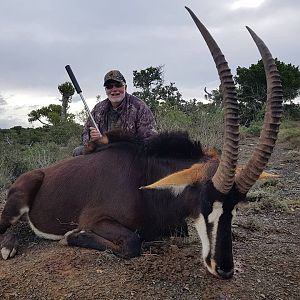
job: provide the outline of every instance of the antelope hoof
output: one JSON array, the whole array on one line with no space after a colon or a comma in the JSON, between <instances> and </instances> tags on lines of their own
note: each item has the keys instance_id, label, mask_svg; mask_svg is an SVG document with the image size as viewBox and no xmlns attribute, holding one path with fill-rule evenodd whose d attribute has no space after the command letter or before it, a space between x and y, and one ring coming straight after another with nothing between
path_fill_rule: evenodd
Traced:
<instances>
[{"instance_id":1,"label":"antelope hoof","mask_svg":"<svg viewBox=\"0 0 300 300\"><path fill-rule=\"evenodd\" d=\"M80 232L80 229L76 229L72 230L66 233L62 239L60 241L59 239L59 244L66 246L68 246L68 238L71 234L75 234Z\"/></svg>"},{"instance_id":2,"label":"antelope hoof","mask_svg":"<svg viewBox=\"0 0 300 300\"><path fill-rule=\"evenodd\" d=\"M15 236L10 234L6 234L3 238L0 244L1 254L2 258L5 260L14 257L17 252L17 247L18 245L17 240Z\"/></svg>"}]
</instances>

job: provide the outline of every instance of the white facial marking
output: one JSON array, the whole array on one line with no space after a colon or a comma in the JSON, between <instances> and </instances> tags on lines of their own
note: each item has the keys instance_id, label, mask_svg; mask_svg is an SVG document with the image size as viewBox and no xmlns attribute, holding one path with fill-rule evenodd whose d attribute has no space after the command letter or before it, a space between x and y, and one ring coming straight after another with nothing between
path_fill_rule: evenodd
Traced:
<instances>
[{"instance_id":1,"label":"white facial marking","mask_svg":"<svg viewBox=\"0 0 300 300\"><path fill-rule=\"evenodd\" d=\"M27 206L22 207L19 211L19 215L12 218L10 222L12 225L16 224L16 223L20 218L22 215L29 212L29 207Z\"/></svg>"},{"instance_id":2,"label":"white facial marking","mask_svg":"<svg viewBox=\"0 0 300 300\"><path fill-rule=\"evenodd\" d=\"M219 221L220 216L222 215L223 211L222 203L220 202L214 202L212 211L208 217L208 221L213 225L212 228L211 250L211 256L213 259L215 252L216 240L217 232Z\"/></svg>"},{"instance_id":3,"label":"white facial marking","mask_svg":"<svg viewBox=\"0 0 300 300\"><path fill-rule=\"evenodd\" d=\"M212 238L210 242L207 231L207 228L204 216L201 213L199 216L195 221L195 226L201 240L202 244L202 254L204 262L207 268L212 274L217 275L215 268L216 266L215 260L213 259L215 251L216 237L216 235L218 227L218 223L219 219L223 212L222 203L220 202L214 202L212 211L209 215L208 218L208 222L212 224ZM206 259L211 251L211 261L210 265L207 265L206 260Z\"/></svg>"},{"instance_id":4,"label":"white facial marking","mask_svg":"<svg viewBox=\"0 0 300 300\"><path fill-rule=\"evenodd\" d=\"M212 211L209 215L208 217L208 221L209 223L213 223L219 220L219 218L223 212L222 203L217 201L218 202L214 202L213 206Z\"/></svg>"},{"instance_id":5,"label":"white facial marking","mask_svg":"<svg viewBox=\"0 0 300 300\"><path fill-rule=\"evenodd\" d=\"M30 220L28 216L28 222L31 228L37 236L45 239L54 240L59 240L63 238L63 235L58 235L46 233L39 231L33 224Z\"/></svg>"},{"instance_id":6,"label":"white facial marking","mask_svg":"<svg viewBox=\"0 0 300 300\"><path fill-rule=\"evenodd\" d=\"M210 248L210 244L208 236L207 231L205 220L203 215L200 213L199 217L195 220L195 226L202 243L202 255L205 263L205 258L208 256Z\"/></svg>"}]
</instances>

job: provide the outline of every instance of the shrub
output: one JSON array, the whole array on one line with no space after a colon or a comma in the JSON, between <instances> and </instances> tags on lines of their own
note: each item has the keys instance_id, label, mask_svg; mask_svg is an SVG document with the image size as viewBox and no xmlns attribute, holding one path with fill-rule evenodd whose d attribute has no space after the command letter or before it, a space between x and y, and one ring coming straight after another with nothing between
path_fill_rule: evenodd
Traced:
<instances>
[{"instance_id":1,"label":"shrub","mask_svg":"<svg viewBox=\"0 0 300 300\"><path fill-rule=\"evenodd\" d=\"M82 125L77 124L72 122L63 122L49 127L47 137L48 140L44 142L53 142L60 145L65 146L69 143L70 139L76 140L78 145L80 144L80 139L83 129Z\"/></svg>"},{"instance_id":2,"label":"shrub","mask_svg":"<svg viewBox=\"0 0 300 300\"><path fill-rule=\"evenodd\" d=\"M295 104L296 103L291 103L289 104L285 104L284 107L284 117L287 119L291 120L300 121L300 105L299 103Z\"/></svg>"},{"instance_id":3,"label":"shrub","mask_svg":"<svg viewBox=\"0 0 300 300\"><path fill-rule=\"evenodd\" d=\"M244 126L242 126L240 127L240 131L242 136L254 136L258 137L260 134L262 128L263 120L258 120L260 121L255 121L251 122L251 123L248 127Z\"/></svg>"},{"instance_id":4,"label":"shrub","mask_svg":"<svg viewBox=\"0 0 300 300\"><path fill-rule=\"evenodd\" d=\"M299 122L285 122L281 128L280 127L279 136L279 140L285 142L289 143L291 146L295 147L300 148L300 126Z\"/></svg>"},{"instance_id":5,"label":"shrub","mask_svg":"<svg viewBox=\"0 0 300 300\"><path fill-rule=\"evenodd\" d=\"M52 142L43 144L39 143L33 144L32 146L26 145L15 144L11 145L1 143L0 158L0 189L5 189L19 176L23 173L33 169L42 168L47 166L55 162L70 156L74 147L71 141L65 148Z\"/></svg>"},{"instance_id":6,"label":"shrub","mask_svg":"<svg viewBox=\"0 0 300 300\"><path fill-rule=\"evenodd\" d=\"M192 139L200 141L204 147L214 147L219 149L222 147L223 129L224 131L223 115L220 111L208 112L204 110L200 110L190 111L187 113L184 112L175 107L163 106L165 107L159 107L155 114L156 119L159 131L170 131L174 130L187 131Z\"/></svg>"}]
</instances>

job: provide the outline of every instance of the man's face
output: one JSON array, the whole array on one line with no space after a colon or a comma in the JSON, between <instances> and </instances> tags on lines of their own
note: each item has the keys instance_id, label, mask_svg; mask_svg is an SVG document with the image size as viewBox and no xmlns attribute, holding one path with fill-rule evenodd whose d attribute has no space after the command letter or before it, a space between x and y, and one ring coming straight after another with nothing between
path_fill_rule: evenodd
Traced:
<instances>
[{"instance_id":1,"label":"man's face","mask_svg":"<svg viewBox=\"0 0 300 300\"><path fill-rule=\"evenodd\" d=\"M113 107L117 107L124 98L127 87L124 83L122 83L115 81L110 81L105 84L105 89L107 96L111 103Z\"/></svg>"}]
</instances>

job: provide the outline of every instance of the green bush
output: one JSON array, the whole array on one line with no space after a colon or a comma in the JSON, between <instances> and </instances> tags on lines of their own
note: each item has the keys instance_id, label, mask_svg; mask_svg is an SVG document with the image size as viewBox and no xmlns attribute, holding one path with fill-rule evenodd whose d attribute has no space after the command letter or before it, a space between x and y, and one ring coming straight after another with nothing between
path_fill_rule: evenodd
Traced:
<instances>
[{"instance_id":1,"label":"green bush","mask_svg":"<svg viewBox=\"0 0 300 300\"><path fill-rule=\"evenodd\" d=\"M290 103L292 104L286 104L285 103L283 112L284 114L284 118L289 120L300 121L300 104Z\"/></svg>"},{"instance_id":2,"label":"green bush","mask_svg":"<svg viewBox=\"0 0 300 300\"><path fill-rule=\"evenodd\" d=\"M15 144L11 145L0 143L1 148L0 151L0 189L6 189L17 177L26 172L33 169L42 168L67 157L70 157L75 146L73 142L70 141L65 147L58 145L53 142L46 143L44 144L40 143L36 143L32 145L25 145Z\"/></svg>"},{"instance_id":3,"label":"green bush","mask_svg":"<svg viewBox=\"0 0 300 300\"><path fill-rule=\"evenodd\" d=\"M63 122L56 125L52 126L49 127L48 132L47 138L48 138L47 142L53 142L60 145L65 146L67 146L70 140L75 140L79 146L80 142L80 138L83 130L83 126L76 123L70 122Z\"/></svg>"},{"instance_id":4,"label":"green bush","mask_svg":"<svg viewBox=\"0 0 300 300\"><path fill-rule=\"evenodd\" d=\"M244 126L242 126L240 127L240 131L242 136L254 136L259 137L262 128L263 122L262 120L258 121L252 121L248 127Z\"/></svg>"},{"instance_id":5,"label":"green bush","mask_svg":"<svg viewBox=\"0 0 300 300\"><path fill-rule=\"evenodd\" d=\"M289 143L292 146L298 148L300 148L300 123L298 122L292 122L286 121L288 122L284 122L281 127L279 133L279 140L285 142Z\"/></svg>"},{"instance_id":6,"label":"green bush","mask_svg":"<svg viewBox=\"0 0 300 300\"><path fill-rule=\"evenodd\" d=\"M155 114L156 119L159 132L160 131L187 131L192 139L200 141L204 147L217 148L219 149L222 148L222 142L224 126L223 119L223 115L221 111L209 112L203 109L203 110L196 109L187 113L182 111L175 107L163 106L165 107L159 107Z\"/></svg>"},{"instance_id":7,"label":"green bush","mask_svg":"<svg viewBox=\"0 0 300 300\"><path fill-rule=\"evenodd\" d=\"M172 131L185 130L189 131L193 125L191 117L176 108L168 107L159 107L156 112L155 115L157 123L158 130L159 132L168 131Z\"/></svg>"},{"instance_id":8,"label":"green bush","mask_svg":"<svg viewBox=\"0 0 300 300\"><path fill-rule=\"evenodd\" d=\"M82 131L82 126L71 122L66 122L51 126L47 126L40 128L24 128L17 126L11 129L0 130L0 189L5 189L19 176L23 173L33 169L42 168L67 157L70 157L74 148L80 144L80 139ZM161 105L156 113L156 117L159 131L176 131L180 130L189 132L192 139L200 141L203 146L209 147L222 148L223 126L223 116L220 111L212 110L208 111L203 107L199 108L195 107L185 112L176 107L172 107L168 105Z\"/></svg>"}]
</instances>

